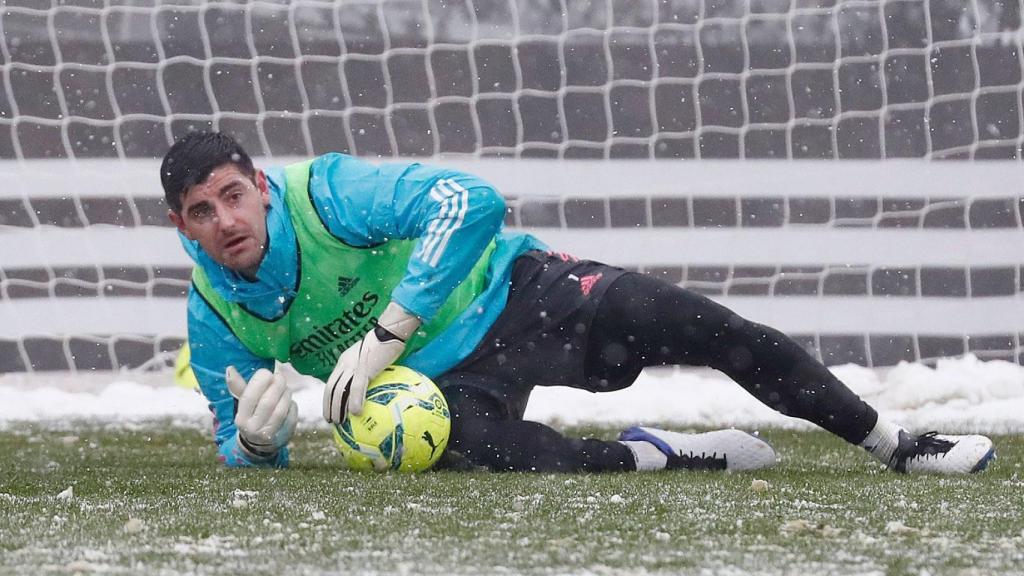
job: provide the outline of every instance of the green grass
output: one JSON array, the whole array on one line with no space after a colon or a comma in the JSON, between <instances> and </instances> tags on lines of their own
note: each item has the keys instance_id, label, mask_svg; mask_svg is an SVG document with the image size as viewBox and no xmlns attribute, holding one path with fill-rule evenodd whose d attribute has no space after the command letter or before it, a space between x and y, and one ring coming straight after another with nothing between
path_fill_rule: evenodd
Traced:
<instances>
[{"instance_id":1,"label":"green grass","mask_svg":"<svg viewBox=\"0 0 1024 576\"><path fill-rule=\"evenodd\" d=\"M751 474L683 473L548 475L437 472L412 476L359 474L338 469L335 449L326 429L303 431L294 447L293 468L281 471L227 470L217 465L207 434L194 428L153 425L138 427L75 426L58 430L29 425L8 427L0 439L0 574L95 573L319 574L323 573L438 574L635 574L668 573L733 574L977 574L1020 573L1024 564L1024 481L1021 477L1024 438L999 437L999 458L984 474L956 478L901 476L879 470L866 455L823 433L764 431L783 459L775 469ZM750 489L755 477L771 484L763 493ZM68 500L56 496L70 486L75 494Z\"/></svg>"}]
</instances>

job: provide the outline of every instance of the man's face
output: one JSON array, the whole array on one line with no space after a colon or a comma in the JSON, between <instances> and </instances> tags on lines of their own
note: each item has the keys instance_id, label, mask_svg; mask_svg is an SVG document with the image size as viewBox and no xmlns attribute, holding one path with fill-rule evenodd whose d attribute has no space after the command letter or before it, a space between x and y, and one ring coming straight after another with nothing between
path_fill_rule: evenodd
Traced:
<instances>
[{"instance_id":1,"label":"man's face","mask_svg":"<svg viewBox=\"0 0 1024 576\"><path fill-rule=\"evenodd\" d=\"M215 168L204 181L187 190L183 195L181 214L169 211L169 218L188 239L198 241L203 250L215 261L250 279L255 277L267 243L266 212L270 199L265 174L257 170L255 182L240 171L235 165L229 163Z\"/></svg>"}]
</instances>

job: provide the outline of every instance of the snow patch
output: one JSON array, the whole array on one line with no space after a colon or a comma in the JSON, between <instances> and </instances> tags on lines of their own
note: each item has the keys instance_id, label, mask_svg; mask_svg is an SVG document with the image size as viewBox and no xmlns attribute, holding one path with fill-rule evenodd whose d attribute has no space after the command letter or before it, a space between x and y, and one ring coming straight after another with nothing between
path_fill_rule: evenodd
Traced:
<instances>
[{"instance_id":1,"label":"snow patch","mask_svg":"<svg viewBox=\"0 0 1024 576\"><path fill-rule=\"evenodd\" d=\"M885 370L875 370L853 365L833 367L832 372L888 419L914 430L939 429L947 432L1024 433L1024 367L1006 361L982 361L973 356L938 361L935 367L907 363ZM633 386L621 391L599 394L563 387L536 387L531 397L525 418L556 425L599 424L621 426L662 423L680 427L741 427L749 429L765 426L805 429L813 427L806 422L784 416L763 405L725 376L709 370L691 369L646 370ZM18 422L61 422L80 418L128 425L159 417L187 423L210 422L206 400L196 392L171 385L171 374L42 374L0 377L0 426ZM322 385L316 380L291 373L289 379L304 425L324 427L321 414ZM62 441L70 445L79 440L70 435Z\"/></svg>"}]
</instances>

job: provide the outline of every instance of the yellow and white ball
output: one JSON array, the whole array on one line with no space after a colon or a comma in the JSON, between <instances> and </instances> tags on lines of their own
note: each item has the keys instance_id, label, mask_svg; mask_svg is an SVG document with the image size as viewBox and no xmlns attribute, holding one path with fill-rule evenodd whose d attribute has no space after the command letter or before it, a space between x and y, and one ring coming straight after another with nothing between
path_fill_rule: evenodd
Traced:
<instances>
[{"instance_id":1,"label":"yellow and white ball","mask_svg":"<svg viewBox=\"0 0 1024 576\"><path fill-rule=\"evenodd\" d=\"M448 442L451 426L451 418L447 403L436 384L423 374L402 366L390 366L369 383L362 413L358 417L348 414L341 423L332 426L334 438L348 467L355 470L418 472L429 469L440 457Z\"/></svg>"}]
</instances>

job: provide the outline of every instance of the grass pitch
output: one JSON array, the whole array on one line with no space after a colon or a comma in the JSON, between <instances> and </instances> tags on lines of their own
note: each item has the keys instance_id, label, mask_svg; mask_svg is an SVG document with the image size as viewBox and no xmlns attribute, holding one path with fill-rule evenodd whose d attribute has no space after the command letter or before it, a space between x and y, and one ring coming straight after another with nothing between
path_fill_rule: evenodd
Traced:
<instances>
[{"instance_id":1,"label":"grass pitch","mask_svg":"<svg viewBox=\"0 0 1024 576\"><path fill-rule=\"evenodd\" d=\"M0 574L112 573L117 574L676 574L995 574L1024 572L1024 438L997 437L998 458L985 474L953 478L897 475L880 470L867 456L827 434L771 430L763 432L782 458L776 469L749 474L685 473L570 475L435 472L411 476L362 474L338 470L338 457L327 429L303 430L294 446L291 470L226 470L216 463L209 436L197 428L155 423L131 427L10 425L0 437ZM754 479L767 481L767 490L753 489ZM613 431L589 430L593 435L612 436Z\"/></svg>"}]
</instances>

